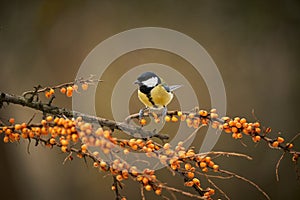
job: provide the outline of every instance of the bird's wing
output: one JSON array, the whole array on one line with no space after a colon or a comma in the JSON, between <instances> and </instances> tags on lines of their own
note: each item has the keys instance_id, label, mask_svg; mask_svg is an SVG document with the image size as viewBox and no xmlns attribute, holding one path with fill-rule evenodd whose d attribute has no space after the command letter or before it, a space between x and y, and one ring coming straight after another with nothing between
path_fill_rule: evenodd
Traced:
<instances>
[{"instance_id":1,"label":"bird's wing","mask_svg":"<svg viewBox=\"0 0 300 200\"><path fill-rule=\"evenodd\" d=\"M169 85L169 90L172 91L173 91L183 86L181 85L171 85L170 87Z\"/></svg>"}]
</instances>

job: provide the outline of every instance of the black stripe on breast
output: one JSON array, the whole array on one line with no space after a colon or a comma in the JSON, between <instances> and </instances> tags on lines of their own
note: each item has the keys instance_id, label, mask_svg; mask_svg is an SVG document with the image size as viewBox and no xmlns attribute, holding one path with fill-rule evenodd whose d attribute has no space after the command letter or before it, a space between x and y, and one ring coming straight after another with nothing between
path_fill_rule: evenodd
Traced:
<instances>
[{"instance_id":1,"label":"black stripe on breast","mask_svg":"<svg viewBox=\"0 0 300 200\"><path fill-rule=\"evenodd\" d=\"M146 94L147 97L150 103L154 106L155 106L155 104L152 99L151 94L151 90L155 87L148 87L143 85L143 87L142 85L139 89L142 93Z\"/></svg>"}]
</instances>

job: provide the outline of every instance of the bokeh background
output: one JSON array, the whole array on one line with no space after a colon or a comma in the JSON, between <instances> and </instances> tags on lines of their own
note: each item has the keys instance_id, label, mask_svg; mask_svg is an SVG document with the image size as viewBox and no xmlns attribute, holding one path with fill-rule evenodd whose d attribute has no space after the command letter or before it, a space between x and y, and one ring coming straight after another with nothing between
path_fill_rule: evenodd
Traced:
<instances>
[{"instance_id":1,"label":"bokeh background","mask_svg":"<svg viewBox=\"0 0 300 200\"><path fill-rule=\"evenodd\" d=\"M74 80L77 71L84 59L93 48L108 37L129 29L149 26L169 28L182 32L199 42L209 53L217 65L223 78L227 94L227 115L232 116L244 116L253 120L251 112L253 108L256 115L265 126L271 126L274 132L280 132L288 141L300 131L299 116L300 62L299 58L300 48L300 2L295 0L275 1L181 1L170 0L158 1L144 1L138 0L126 1L60 1L43 0L39 1L0 1L0 91L16 94L20 94L36 85L53 85ZM29 155L26 151L27 141L19 144L4 144L0 142L0 155L1 199L40 199L44 200L59 199L114 199L114 194L110 191L111 177L99 173L83 160L76 159L70 163L62 164L65 156L58 151L31 145ZM271 149L262 143L255 146L250 140L244 139L247 147L223 133L214 150L230 151L246 153L254 157L254 161L232 158L219 160L221 167L231 170L252 180L267 192L272 199L300 199L299 182L289 156L283 159L279 169L280 181L276 183L275 166L281 155L280 151ZM197 96L201 99L200 107L210 108L209 95L201 77L195 76L185 62L177 56L157 50L145 50L130 53L115 61L102 77L106 82L97 91L97 114L111 119L110 110L106 107L112 87L124 71L134 66L149 62L163 63L178 68L198 90ZM264 199L258 191L248 184L239 180L230 180L214 181L233 199ZM17 106L10 106L0 110L0 118L3 122L13 115L19 121L29 121L34 111ZM130 181L125 186L123 193L130 199L140 199L138 185ZM182 187L182 179L171 176L166 169L156 172L161 175L163 180L174 186ZM60 96L54 103L71 109L71 100ZM136 97L132 97L130 108L135 113L142 104L136 103ZM202 130L192 145L200 143ZM147 192L146 199L154 199L154 196ZM170 107L176 109L176 100ZM186 197L178 195L178 199L185 199ZM299 139L295 146L300 146Z\"/></svg>"}]
</instances>

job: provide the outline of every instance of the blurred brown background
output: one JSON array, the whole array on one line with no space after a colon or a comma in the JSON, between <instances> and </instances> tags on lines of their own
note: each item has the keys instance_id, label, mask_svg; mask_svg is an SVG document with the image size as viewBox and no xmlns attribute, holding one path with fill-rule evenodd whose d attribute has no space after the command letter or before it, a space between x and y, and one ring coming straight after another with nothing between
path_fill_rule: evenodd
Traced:
<instances>
[{"instance_id":1,"label":"blurred brown background","mask_svg":"<svg viewBox=\"0 0 300 200\"><path fill-rule=\"evenodd\" d=\"M279 1L177 1L173 0L157 1L66 1L44 1L0 1L0 91L19 94L39 84L46 86L73 80L80 65L89 52L100 42L113 35L132 28L149 26L170 28L181 32L195 39L208 51L220 70L226 87L229 116L244 116L252 119L251 110L255 109L257 117L267 126L271 126L274 132L281 132L286 139L290 139L300 131L299 116L300 62L299 58L300 46L300 2L295 0ZM71 163L62 164L65 156L57 150L31 146L29 155L26 151L27 142L18 144L4 144L0 142L0 155L1 199L40 199L44 200L59 199L114 199L114 194L110 191L111 177L100 174L82 160L76 159ZM243 140L249 147L244 147L241 143L232 139L229 135L223 134L214 149L246 153L254 157L253 162L235 158L219 160L221 166L244 176L254 181L269 194L272 199L300 199L299 183L288 155L283 159L279 169L280 183L275 180L275 165L281 154L279 150L273 150L262 144L255 145L247 139ZM234 179L215 182L233 199L263 199L262 195L250 185L241 181ZM3 121L14 115L17 121L28 121L34 112L17 106L10 106L0 110L0 119ZM133 66L144 62L150 62L160 57L163 64L165 57L177 59L172 55L162 55L157 51L151 53L152 57L146 51L130 54L128 58ZM138 184L128 182L123 193L130 199L140 199ZM182 188L182 179L170 177L168 171L162 169L157 173L163 176L162 180ZM197 95L204 96L203 104L199 107L209 108L208 94L204 84ZM108 89L119 74L112 70L106 72ZM58 98L55 104L71 108L71 99ZM109 118L109 110L102 111L100 106L97 113ZM113 64L122 66L122 57ZM156 197L147 192L148 200ZM178 199L186 198L178 195ZM187 77L194 75L187 73ZM299 139L295 147L300 144Z\"/></svg>"}]
</instances>

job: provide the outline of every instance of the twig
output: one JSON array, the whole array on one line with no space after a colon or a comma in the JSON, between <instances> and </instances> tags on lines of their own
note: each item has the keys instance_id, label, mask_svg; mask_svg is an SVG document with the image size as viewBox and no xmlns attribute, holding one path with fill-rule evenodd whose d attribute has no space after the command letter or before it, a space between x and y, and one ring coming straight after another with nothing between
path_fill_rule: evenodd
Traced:
<instances>
[{"instance_id":1,"label":"twig","mask_svg":"<svg viewBox=\"0 0 300 200\"><path fill-rule=\"evenodd\" d=\"M161 185L161 187L167 189L165 190L171 191L182 194L183 195L193 198L202 199L208 199L205 197L197 195L187 192L184 191L176 188L170 187L165 185Z\"/></svg>"},{"instance_id":2,"label":"twig","mask_svg":"<svg viewBox=\"0 0 300 200\"><path fill-rule=\"evenodd\" d=\"M284 156L286 152L283 152L283 153L279 159L276 165L276 180L279 181L279 175L278 170L279 172L279 167L280 163Z\"/></svg>"},{"instance_id":3,"label":"twig","mask_svg":"<svg viewBox=\"0 0 300 200\"><path fill-rule=\"evenodd\" d=\"M140 191L142 199L142 200L146 200L145 197L144 192L144 188L142 184L140 186Z\"/></svg>"},{"instance_id":4,"label":"twig","mask_svg":"<svg viewBox=\"0 0 300 200\"><path fill-rule=\"evenodd\" d=\"M242 180L252 185L253 186L259 191L267 198L265 199L271 200L269 196L256 184L250 180L246 178L241 176L229 171L223 170L218 170L222 173L223 173L227 174L232 175L237 178Z\"/></svg>"},{"instance_id":5,"label":"twig","mask_svg":"<svg viewBox=\"0 0 300 200\"><path fill-rule=\"evenodd\" d=\"M214 186L227 200L231 200L230 199L223 190L222 190L211 180L207 177L208 182Z\"/></svg>"}]
</instances>

